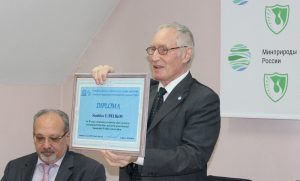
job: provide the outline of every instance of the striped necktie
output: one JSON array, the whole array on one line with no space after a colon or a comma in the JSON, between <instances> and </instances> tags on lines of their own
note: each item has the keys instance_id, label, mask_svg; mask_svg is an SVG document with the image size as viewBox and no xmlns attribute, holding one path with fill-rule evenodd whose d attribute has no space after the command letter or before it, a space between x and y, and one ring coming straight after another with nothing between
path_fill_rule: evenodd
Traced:
<instances>
[{"instance_id":1,"label":"striped necktie","mask_svg":"<svg viewBox=\"0 0 300 181\"><path fill-rule=\"evenodd\" d=\"M42 181L49 181L49 175L50 169L54 167L56 165L54 164L50 164L50 165L43 163L42 162L43 172L43 176Z\"/></svg>"}]
</instances>

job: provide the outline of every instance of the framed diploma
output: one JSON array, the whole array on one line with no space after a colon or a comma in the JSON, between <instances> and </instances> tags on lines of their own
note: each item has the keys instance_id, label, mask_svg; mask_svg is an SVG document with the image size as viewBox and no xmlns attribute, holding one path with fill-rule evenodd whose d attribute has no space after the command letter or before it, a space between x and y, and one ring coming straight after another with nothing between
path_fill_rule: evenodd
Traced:
<instances>
[{"instance_id":1,"label":"framed diploma","mask_svg":"<svg viewBox=\"0 0 300 181\"><path fill-rule=\"evenodd\" d=\"M109 74L104 85L97 85L91 74L75 74L74 93L72 120L72 134L71 147L75 148L92 149L102 149L125 153L129 155L140 156L144 156L148 110L149 88L149 76L146 74Z\"/></svg>"}]
</instances>

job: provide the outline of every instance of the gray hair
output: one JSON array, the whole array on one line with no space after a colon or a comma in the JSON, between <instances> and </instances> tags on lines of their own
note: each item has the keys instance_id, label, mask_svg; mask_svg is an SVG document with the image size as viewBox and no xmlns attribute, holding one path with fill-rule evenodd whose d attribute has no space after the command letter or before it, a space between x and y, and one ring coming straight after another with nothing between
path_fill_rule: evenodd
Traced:
<instances>
[{"instance_id":1,"label":"gray hair","mask_svg":"<svg viewBox=\"0 0 300 181\"><path fill-rule=\"evenodd\" d=\"M176 22L172 22L172 23L163 24L158 27L157 32L163 29L169 29L167 28L175 29L177 33L177 38L176 40L177 46L188 46L192 48L193 49L193 53L191 59L192 60L194 56L194 44L195 46L193 35L189 28L183 25Z\"/></svg>"},{"instance_id":2,"label":"gray hair","mask_svg":"<svg viewBox=\"0 0 300 181\"><path fill-rule=\"evenodd\" d=\"M64 123L64 132L68 132L69 130L69 119L68 115L64 112L60 110L56 109L43 109L39 111L34 115L33 120L34 120L33 125L34 126L37 119L43 115L50 113L55 113L61 117Z\"/></svg>"}]
</instances>

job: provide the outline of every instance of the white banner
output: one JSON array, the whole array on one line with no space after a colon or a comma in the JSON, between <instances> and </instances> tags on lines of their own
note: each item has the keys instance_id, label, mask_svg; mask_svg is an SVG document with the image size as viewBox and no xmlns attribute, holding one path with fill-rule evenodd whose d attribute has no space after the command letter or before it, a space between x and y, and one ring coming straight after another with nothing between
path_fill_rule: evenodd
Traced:
<instances>
[{"instance_id":1,"label":"white banner","mask_svg":"<svg viewBox=\"0 0 300 181\"><path fill-rule=\"evenodd\" d=\"M300 1L296 0L261 0L257 1L235 0L229 1L221 0L221 90L220 94L221 100L221 113L223 117L269 118L276 119L295 119L300 120Z\"/></svg>"}]
</instances>

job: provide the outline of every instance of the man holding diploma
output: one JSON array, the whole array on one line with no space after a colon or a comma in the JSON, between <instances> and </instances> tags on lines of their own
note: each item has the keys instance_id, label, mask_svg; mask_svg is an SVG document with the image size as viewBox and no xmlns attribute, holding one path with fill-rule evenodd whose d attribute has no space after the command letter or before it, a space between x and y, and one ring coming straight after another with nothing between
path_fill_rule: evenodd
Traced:
<instances>
[{"instance_id":1,"label":"man holding diploma","mask_svg":"<svg viewBox=\"0 0 300 181\"><path fill-rule=\"evenodd\" d=\"M190 30L186 27L178 23L162 24L156 32L150 45L146 50L148 61L150 65L153 79L151 82L149 104L149 110L145 154L145 158L130 156L106 150L101 151L103 156L110 165L120 167L120 181L129 181L133 180L150 181L202 181L206 180L207 172L207 163L212 153L218 137L220 129L220 114L219 97L213 90L194 79L189 70L193 59L194 43L193 36ZM105 83L107 74L114 71L112 67L107 65L99 65L92 70L93 76L97 84L101 84Z\"/></svg>"}]
</instances>

